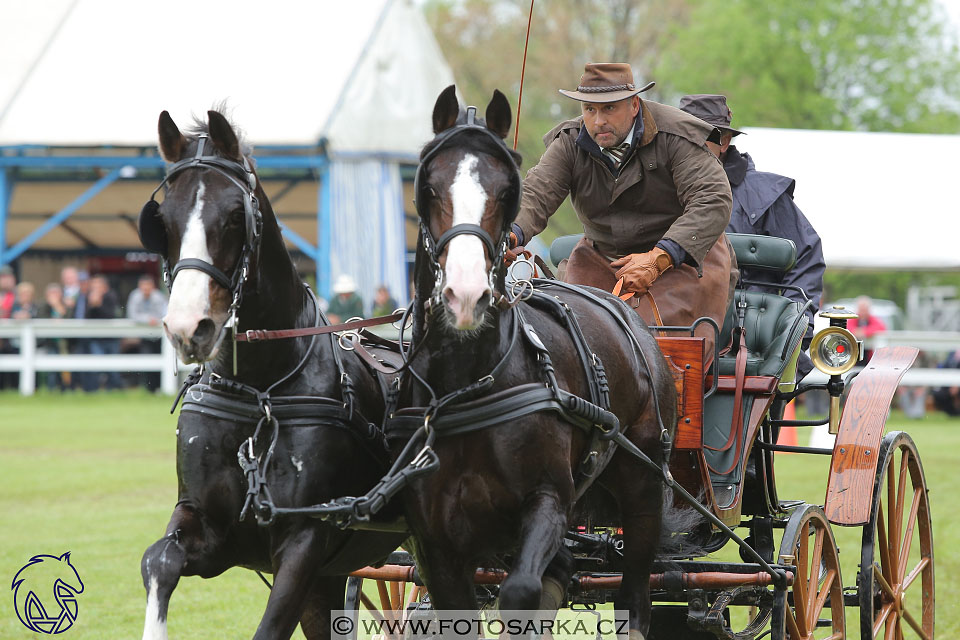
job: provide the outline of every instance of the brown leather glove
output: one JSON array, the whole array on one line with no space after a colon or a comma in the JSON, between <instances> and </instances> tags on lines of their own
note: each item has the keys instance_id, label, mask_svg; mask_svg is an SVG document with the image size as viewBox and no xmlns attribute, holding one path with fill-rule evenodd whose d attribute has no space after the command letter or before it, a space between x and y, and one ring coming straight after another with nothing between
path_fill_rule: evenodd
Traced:
<instances>
[{"instance_id":1,"label":"brown leather glove","mask_svg":"<svg viewBox=\"0 0 960 640\"><path fill-rule=\"evenodd\" d=\"M669 254L658 246L652 250L645 253L627 255L610 263L612 268L617 268L616 277L624 280L623 289L639 295L645 294L654 281L664 272L672 267L673 263Z\"/></svg>"}]
</instances>

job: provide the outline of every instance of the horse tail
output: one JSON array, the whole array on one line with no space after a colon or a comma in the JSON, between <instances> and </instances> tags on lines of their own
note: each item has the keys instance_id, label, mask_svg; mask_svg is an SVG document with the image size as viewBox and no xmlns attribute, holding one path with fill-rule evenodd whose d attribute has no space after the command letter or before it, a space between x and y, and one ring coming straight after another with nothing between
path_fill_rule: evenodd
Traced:
<instances>
[{"instance_id":1,"label":"horse tail","mask_svg":"<svg viewBox=\"0 0 960 640\"><path fill-rule=\"evenodd\" d=\"M657 555L672 557L700 557L706 555L706 549L703 545L705 539L703 535L696 535L696 532L701 532L709 525L705 517L691 506L685 504L677 505L674 499L674 492L667 486L663 494L661 525L661 532ZM698 501L703 502L703 493L698 496Z\"/></svg>"}]
</instances>

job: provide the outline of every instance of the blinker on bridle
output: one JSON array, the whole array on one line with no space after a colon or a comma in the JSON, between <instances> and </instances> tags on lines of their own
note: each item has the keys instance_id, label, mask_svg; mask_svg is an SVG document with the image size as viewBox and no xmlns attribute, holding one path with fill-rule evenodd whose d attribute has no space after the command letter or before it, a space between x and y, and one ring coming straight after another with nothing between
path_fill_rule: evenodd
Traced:
<instances>
[{"instance_id":1,"label":"blinker on bridle","mask_svg":"<svg viewBox=\"0 0 960 640\"><path fill-rule=\"evenodd\" d=\"M466 112L466 122L448 129L438 134L435 144L421 159L415 178L414 193L423 244L436 278L436 286L431 299L431 306L438 305L443 274L439 264L439 259L443 251L453 238L460 235L472 235L480 239L492 261L488 277L490 290L495 292L495 275L503 261L507 248L507 235L519 209L520 199L520 186L519 167L503 140L485 126L476 122L476 107L468 106ZM427 211L421 194L427 165L442 150L452 143L453 138L468 132L485 135L493 142L498 155L512 170L514 197L508 204L497 241L492 238L488 232L478 225L470 223L462 223L453 226L442 234L439 239L435 239L429 229ZM491 296L491 305L497 304Z\"/></svg>"},{"instance_id":2,"label":"blinker on bridle","mask_svg":"<svg viewBox=\"0 0 960 640\"><path fill-rule=\"evenodd\" d=\"M195 156L177 162L169 167L163 180L153 191L149 200L142 209L138 221L138 231L141 242L146 249L161 256L163 264L163 274L167 287L172 290L173 281L181 271L189 269L198 270L210 276L217 284L231 292L232 298L228 324L233 326L242 296L242 289L249 276L251 258L258 255L262 229L262 216L255 193L256 178L245 156L242 164L214 155L203 155L209 134L199 134ZM156 194L181 172L193 168L207 168L219 173L242 190L243 196L245 229L244 244L231 278L209 262L194 258L179 260L171 272L167 255L168 239L159 210L160 205L155 199Z\"/></svg>"}]
</instances>

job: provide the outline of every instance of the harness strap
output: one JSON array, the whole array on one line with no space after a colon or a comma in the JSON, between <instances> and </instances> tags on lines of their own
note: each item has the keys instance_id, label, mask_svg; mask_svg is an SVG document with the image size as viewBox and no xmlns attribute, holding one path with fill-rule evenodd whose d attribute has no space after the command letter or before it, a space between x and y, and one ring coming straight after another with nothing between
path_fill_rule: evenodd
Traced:
<instances>
[{"instance_id":1,"label":"harness strap","mask_svg":"<svg viewBox=\"0 0 960 640\"><path fill-rule=\"evenodd\" d=\"M201 271L213 278L215 282L225 289L232 290L235 283L229 278L219 269L212 264L200 259L192 258L186 258L178 261L171 273L171 279L175 279L179 272L186 269L192 269Z\"/></svg>"},{"instance_id":2,"label":"harness strap","mask_svg":"<svg viewBox=\"0 0 960 640\"><path fill-rule=\"evenodd\" d=\"M381 325L397 321L403 318L405 312L399 311L390 315L352 321L332 325L274 330L248 330L237 334L236 338L237 342L252 342L317 335L346 331L352 331L367 327Z\"/></svg>"},{"instance_id":3,"label":"harness strap","mask_svg":"<svg viewBox=\"0 0 960 640\"><path fill-rule=\"evenodd\" d=\"M496 253L495 244L492 238L483 228L478 225L469 223L462 223L453 226L441 235L437 241L434 251L439 256L448 243L455 237L459 235L473 235L480 239L486 248L491 259Z\"/></svg>"}]
</instances>

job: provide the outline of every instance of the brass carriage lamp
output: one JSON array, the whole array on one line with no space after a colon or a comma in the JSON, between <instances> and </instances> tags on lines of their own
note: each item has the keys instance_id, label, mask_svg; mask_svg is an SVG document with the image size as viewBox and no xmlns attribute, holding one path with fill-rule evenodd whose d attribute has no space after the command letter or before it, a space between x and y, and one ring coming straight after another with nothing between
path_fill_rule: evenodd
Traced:
<instances>
[{"instance_id":1,"label":"brass carriage lamp","mask_svg":"<svg viewBox=\"0 0 960 640\"><path fill-rule=\"evenodd\" d=\"M820 316L828 319L831 325L815 335L810 346L810 356L815 366L831 377L826 389L831 397L829 419L829 432L836 435L839 431L840 411L840 399L843 389L842 375L852 369L859 361L863 351L862 345L847 328L848 321L857 317L857 314L841 306L836 306L820 312Z\"/></svg>"}]
</instances>

